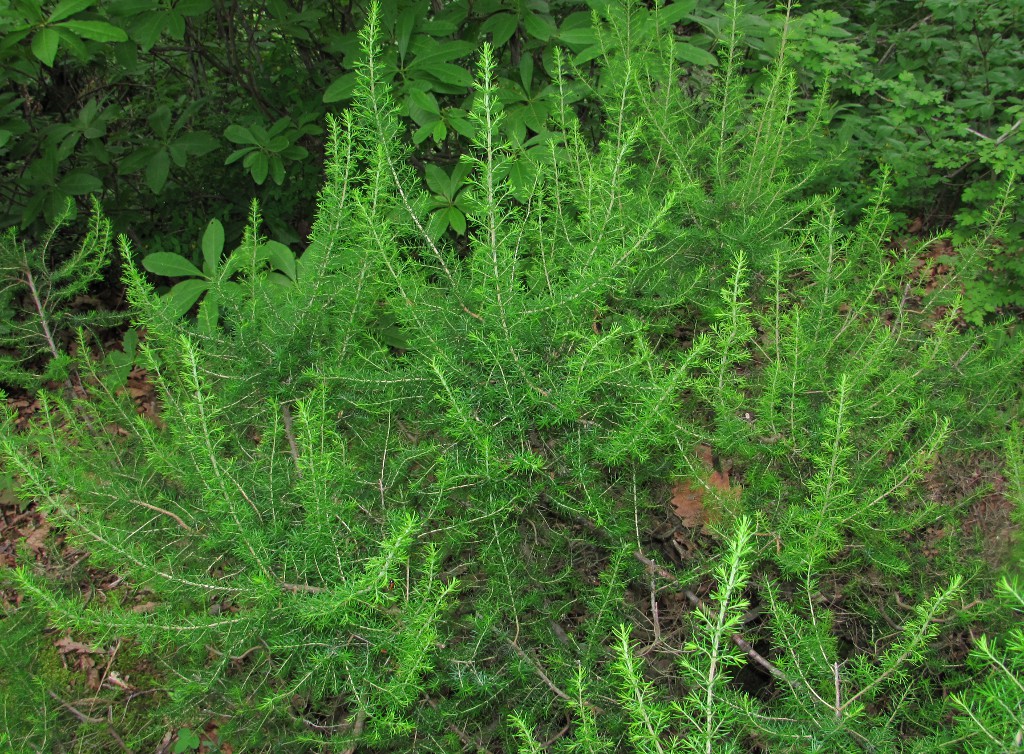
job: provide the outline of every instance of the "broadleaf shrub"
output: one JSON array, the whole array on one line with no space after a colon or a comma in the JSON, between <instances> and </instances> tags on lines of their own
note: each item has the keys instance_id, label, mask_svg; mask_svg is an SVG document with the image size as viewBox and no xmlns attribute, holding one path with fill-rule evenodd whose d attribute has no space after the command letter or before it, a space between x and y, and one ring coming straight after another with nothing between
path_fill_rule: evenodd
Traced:
<instances>
[{"instance_id":1,"label":"broadleaf shrub","mask_svg":"<svg viewBox=\"0 0 1024 754\"><path fill-rule=\"evenodd\" d=\"M149 287L124 236L118 240L136 325L146 332L138 356L158 387L161 423L138 415L126 396L108 389L83 348L76 368L90 395L42 394L40 417L25 434L5 425L0 450L20 486L98 567L115 571L128 587L115 600L85 602L72 588L23 567L8 576L53 624L103 643L124 637L152 656L167 684L149 726L123 732L134 746L158 741L164 729L197 729L215 717L219 735L240 750L491 751L931 751L954 742L941 721L978 705L965 695L947 703L943 684L969 682L939 639L971 624L993 584L969 538L960 535L958 506L928 497L924 476L943 453L970 453L1001 443L1016 417L1024 344L1005 322L962 331L955 277L928 284L915 273L916 249L889 249L885 181L852 229L844 228L832 197L802 195L817 166L801 164L826 102L805 117L794 117L795 84L782 43L770 75L754 83L741 71L741 7L731 2L712 97L695 101L680 87L673 39L636 30L647 9L610 2L595 35L602 75L590 92L600 107L601 140L589 143L569 92L587 86L558 51L547 157L532 164L528 195L519 197L510 168L525 150L504 134L494 51L484 44L474 82L472 147L462 157L467 245L455 246L432 231L428 214L434 200L410 167L397 105L385 80L377 8L368 17L352 108L329 120L326 177L310 239L290 286L269 285L258 212L231 257L248 260L218 297L218 317L191 323ZM700 521L684 524L668 505L683 493ZM989 731L1014 728L989 704ZM938 524L946 533L935 552L923 532ZM382 321L400 333L401 348L382 336ZM958 734L981 742L982 730L968 726ZM140 591L153 611L132 610ZM964 253L989 254L983 239Z\"/></svg>"},{"instance_id":2,"label":"broadleaf shrub","mask_svg":"<svg viewBox=\"0 0 1024 754\"><path fill-rule=\"evenodd\" d=\"M958 265L957 248L989 224L991 207L1001 207L1001 220L992 245L995 252L982 269L962 268L965 320L976 323L1000 313L1020 312L1024 306L1024 225L1019 191L1014 201L1003 200L1007 185L1015 185L1024 171L1024 101L1021 97L1021 67L1024 62L1024 7L1015 0L924 0L915 4L884 1L840 6L830 2L812 2L799 20L813 32L821 26L809 22L815 14L840 12L847 15L832 22L853 37L832 45L817 56L805 57L800 63L801 70L826 61L835 75L836 113L832 123L833 133L848 145L837 179L842 180L849 204L856 205L865 177L883 164L894 173L893 205L901 214L929 227L949 227L953 232L953 250L943 262Z\"/></svg>"}]
</instances>

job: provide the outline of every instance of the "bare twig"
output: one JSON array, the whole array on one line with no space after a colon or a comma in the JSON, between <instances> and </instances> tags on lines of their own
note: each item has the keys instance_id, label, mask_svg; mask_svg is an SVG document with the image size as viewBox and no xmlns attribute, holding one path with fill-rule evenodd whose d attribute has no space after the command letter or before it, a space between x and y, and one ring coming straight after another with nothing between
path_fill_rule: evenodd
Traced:
<instances>
[{"instance_id":1,"label":"bare twig","mask_svg":"<svg viewBox=\"0 0 1024 754\"><path fill-rule=\"evenodd\" d=\"M934 15L929 14L908 27L904 33L908 33L914 30L918 27L929 22ZM887 49L883 55L879 58L878 65L880 66L885 63L885 62L897 46L894 41Z\"/></svg>"},{"instance_id":2,"label":"bare twig","mask_svg":"<svg viewBox=\"0 0 1024 754\"><path fill-rule=\"evenodd\" d=\"M197 533L193 529L186 524L181 518L172 512L146 502L137 499L132 501L143 507L170 517L183 529L190 534Z\"/></svg>"},{"instance_id":3,"label":"bare twig","mask_svg":"<svg viewBox=\"0 0 1024 754\"><path fill-rule=\"evenodd\" d=\"M898 607L905 611L911 612L915 610L914 606L906 604L898 593L895 596L895 601ZM965 605L962 605L958 612L965 612L984 603L982 599L976 599ZM953 620L955 616L949 616L947 617L936 617L931 620L935 623L943 624ZM902 630L902 626L893 626L899 630Z\"/></svg>"},{"instance_id":4,"label":"bare twig","mask_svg":"<svg viewBox=\"0 0 1024 754\"><path fill-rule=\"evenodd\" d=\"M65 701L52 691L48 691L49 695L78 720L83 723L102 725L105 724L107 731L120 747L123 751L131 753L131 749L126 745L123 739L112 725L101 718L90 717L69 703Z\"/></svg>"},{"instance_id":5,"label":"bare twig","mask_svg":"<svg viewBox=\"0 0 1024 754\"><path fill-rule=\"evenodd\" d=\"M734 644L747 654L750 660L777 679L789 683L785 674L754 649L752 645L744 639L742 635L735 633L730 637ZM641 551L636 551L633 555L652 572L677 584L680 580L673 574L646 556ZM683 593L694 608L703 606L703 600L690 590L686 588ZM759 611L751 610L744 617L744 622L747 622L747 615L751 616L750 621L758 615Z\"/></svg>"},{"instance_id":6,"label":"bare twig","mask_svg":"<svg viewBox=\"0 0 1024 754\"><path fill-rule=\"evenodd\" d=\"M353 737L357 738L361 735L364 728L366 713L364 708L360 707L356 714L351 734ZM344 750L342 754L354 754L358 746L358 742L354 742L353 744Z\"/></svg>"},{"instance_id":7,"label":"bare twig","mask_svg":"<svg viewBox=\"0 0 1024 754\"><path fill-rule=\"evenodd\" d=\"M571 725L571 720L566 723L564 727L548 740L540 744L540 748L545 749L549 748L566 735L570 729Z\"/></svg>"},{"instance_id":8,"label":"bare twig","mask_svg":"<svg viewBox=\"0 0 1024 754\"><path fill-rule=\"evenodd\" d=\"M654 642L660 641L661 631L659 609L656 591L656 581L652 573L650 583L650 595L651 615L654 632Z\"/></svg>"},{"instance_id":9,"label":"bare twig","mask_svg":"<svg viewBox=\"0 0 1024 754\"><path fill-rule=\"evenodd\" d=\"M841 712L842 708L841 687L840 666L838 662L833 664L833 669L835 692L835 709L838 716Z\"/></svg>"},{"instance_id":10,"label":"bare twig","mask_svg":"<svg viewBox=\"0 0 1024 754\"><path fill-rule=\"evenodd\" d=\"M112 651L99 682L96 686L101 689L109 674L112 664L117 654L121 647L121 639L119 638L116 642L115 646Z\"/></svg>"},{"instance_id":11,"label":"bare twig","mask_svg":"<svg viewBox=\"0 0 1024 754\"><path fill-rule=\"evenodd\" d=\"M565 701L570 702L575 701L554 683L547 675L537 662L526 652L513 641L506 639L506 640L518 655L532 666L535 672L538 676L552 692ZM588 702L583 702L587 707L597 714L603 714L602 709Z\"/></svg>"},{"instance_id":12,"label":"bare twig","mask_svg":"<svg viewBox=\"0 0 1024 754\"><path fill-rule=\"evenodd\" d=\"M298 476L301 478L302 474L299 462L299 452L295 436L293 430L293 423L291 413L287 403L282 403L282 414L285 434L289 444L289 450L296 467Z\"/></svg>"},{"instance_id":13,"label":"bare twig","mask_svg":"<svg viewBox=\"0 0 1024 754\"><path fill-rule=\"evenodd\" d=\"M479 742L475 741L471 738L463 731L453 724L449 724L448 729L454 733L458 737L465 747L475 750L479 754L492 754ZM436 702L428 697L426 701L435 711L438 707Z\"/></svg>"}]
</instances>

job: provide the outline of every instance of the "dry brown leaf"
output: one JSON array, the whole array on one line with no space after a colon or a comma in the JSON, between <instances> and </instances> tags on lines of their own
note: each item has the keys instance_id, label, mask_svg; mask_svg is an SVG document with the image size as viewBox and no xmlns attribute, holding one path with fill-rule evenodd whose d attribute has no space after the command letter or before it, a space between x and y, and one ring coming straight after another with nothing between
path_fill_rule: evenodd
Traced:
<instances>
[{"instance_id":1,"label":"dry brown leaf","mask_svg":"<svg viewBox=\"0 0 1024 754\"><path fill-rule=\"evenodd\" d=\"M54 642L54 645L60 654L68 654L73 652L78 653L84 653L86 654L103 651L91 647L87 644L73 640L69 637L63 637Z\"/></svg>"},{"instance_id":2,"label":"dry brown leaf","mask_svg":"<svg viewBox=\"0 0 1024 754\"><path fill-rule=\"evenodd\" d=\"M709 473L703 482L693 482L681 481L675 484L671 501L672 508L684 526L688 528L700 528L706 532L706 526L717 518L716 511L708 509L704 501L704 496L707 489L714 489L723 494L738 497L742 488L738 485L734 487L729 481L728 468L719 471L713 467L713 451L709 446L701 444L695 447L696 454Z\"/></svg>"},{"instance_id":3,"label":"dry brown leaf","mask_svg":"<svg viewBox=\"0 0 1024 754\"><path fill-rule=\"evenodd\" d=\"M115 687L130 691L135 691L136 688L125 682L116 671L110 671L107 675L104 681L104 685L110 687Z\"/></svg>"},{"instance_id":4,"label":"dry brown leaf","mask_svg":"<svg viewBox=\"0 0 1024 754\"><path fill-rule=\"evenodd\" d=\"M689 528L696 528L704 525L703 489L698 485L692 488L690 483L680 482L673 487L673 493L671 504L675 513L679 518L683 525Z\"/></svg>"},{"instance_id":5,"label":"dry brown leaf","mask_svg":"<svg viewBox=\"0 0 1024 754\"><path fill-rule=\"evenodd\" d=\"M25 538L25 542L32 552L38 555L43 553L45 549L44 542L50 530L49 524L43 519L38 527L30 531Z\"/></svg>"}]
</instances>

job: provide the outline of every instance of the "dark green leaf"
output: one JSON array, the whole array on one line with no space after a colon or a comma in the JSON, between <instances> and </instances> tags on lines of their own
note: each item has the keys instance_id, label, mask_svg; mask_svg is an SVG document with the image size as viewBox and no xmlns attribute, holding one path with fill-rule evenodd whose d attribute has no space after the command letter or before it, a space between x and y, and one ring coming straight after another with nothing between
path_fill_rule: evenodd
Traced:
<instances>
[{"instance_id":1,"label":"dark green leaf","mask_svg":"<svg viewBox=\"0 0 1024 754\"><path fill-rule=\"evenodd\" d=\"M149 117L148 121L155 134L161 138L166 137L170 125L171 117L171 113L170 108L166 105L161 105Z\"/></svg>"},{"instance_id":2,"label":"dark green leaf","mask_svg":"<svg viewBox=\"0 0 1024 754\"><path fill-rule=\"evenodd\" d=\"M80 133L75 132L70 134L62 141L57 150L56 155L58 160L62 162L66 160L70 156L77 145L81 137Z\"/></svg>"},{"instance_id":3,"label":"dark green leaf","mask_svg":"<svg viewBox=\"0 0 1024 754\"><path fill-rule=\"evenodd\" d=\"M431 66L428 73L442 83L449 84L453 86L469 88L473 85L473 76L469 71L457 65L448 63L440 63Z\"/></svg>"},{"instance_id":4,"label":"dark green leaf","mask_svg":"<svg viewBox=\"0 0 1024 754\"><path fill-rule=\"evenodd\" d=\"M174 10L179 14L185 17L190 17L203 14L207 12L212 8L212 4L211 0L179 0L174 6Z\"/></svg>"},{"instance_id":5,"label":"dark green leaf","mask_svg":"<svg viewBox=\"0 0 1024 754\"><path fill-rule=\"evenodd\" d=\"M254 123L249 126L249 131L256 145L266 145L270 140L271 136L267 129L262 125L258 123Z\"/></svg>"},{"instance_id":6,"label":"dark green leaf","mask_svg":"<svg viewBox=\"0 0 1024 754\"><path fill-rule=\"evenodd\" d=\"M207 276L213 277L219 264L224 246L224 230L220 220L212 219L208 224L202 237L201 244L202 253L204 261L203 270Z\"/></svg>"},{"instance_id":7,"label":"dark green leaf","mask_svg":"<svg viewBox=\"0 0 1024 754\"><path fill-rule=\"evenodd\" d=\"M56 30L49 28L43 28L36 33L31 42L31 50L35 57L48 67L52 67L58 48L60 36Z\"/></svg>"},{"instance_id":8,"label":"dark green leaf","mask_svg":"<svg viewBox=\"0 0 1024 754\"><path fill-rule=\"evenodd\" d=\"M660 25L676 24L685 19L695 11L697 4L697 0L677 0L671 4L663 7L657 12L657 17Z\"/></svg>"},{"instance_id":9,"label":"dark green leaf","mask_svg":"<svg viewBox=\"0 0 1024 754\"><path fill-rule=\"evenodd\" d=\"M204 131L198 131L181 134L176 140L176 143L180 145L190 154L198 156L204 155L214 150L219 146L220 142L210 134Z\"/></svg>"},{"instance_id":10,"label":"dark green leaf","mask_svg":"<svg viewBox=\"0 0 1024 754\"><path fill-rule=\"evenodd\" d=\"M148 186L154 194L160 194L166 183L169 174L170 166L170 156L166 148L159 150L153 157L146 166L145 177Z\"/></svg>"},{"instance_id":11,"label":"dark green leaf","mask_svg":"<svg viewBox=\"0 0 1024 754\"><path fill-rule=\"evenodd\" d=\"M346 73L332 82L327 88L322 97L322 103L329 103L349 99L352 97L357 81L356 73Z\"/></svg>"},{"instance_id":12,"label":"dark green leaf","mask_svg":"<svg viewBox=\"0 0 1024 754\"><path fill-rule=\"evenodd\" d=\"M491 42L494 47L499 47L503 45L513 36L517 29L519 24L519 20L518 15L511 13L506 13L502 12L493 15L486 19L479 29L482 34L491 34Z\"/></svg>"},{"instance_id":13,"label":"dark green leaf","mask_svg":"<svg viewBox=\"0 0 1024 754\"><path fill-rule=\"evenodd\" d=\"M149 162L152 157L160 149L159 145L151 144L140 149L128 155L119 161L118 166L118 175L127 175L139 171Z\"/></svg>"},{"instance_id":14,"label":"dark green leaf","mask_svg":"<svg viewBox=\"0 0 1024 754\"><path fill-rule=\"evenodd\" d=\"M231 153L225 161L225 165L231 164L253 152L257 148L252 146L243 147Z\"/></svg>"},{"instance_id":15,"label":"dark green leaf","mask_svg":"<svg viewBox=\"0 0 1024 754\"><path fill-rule=\"evenodd\" d=\"M532 55L522 55L519 65L520 79L523 85L524 91L528 96L531 91L534 67L534 61Z\"/></svg>"},{"instance_id":16,"label":"dark green leaf","mask_svg":"<svg viewBox=\"0 0 1024 754\"><path fill-rule=\"evenodd\" d=\"M420 127L413 133L412 140L414 144L419 145L431 135L433 128L433 124L429 124Z\"/></svg>"},{"instance_id":17,"label":"dark green leaf","mask_svg":"<svg viewBox=\"0 0 1024 754\"><path fill-rule=\"evenodd\" d=\"M700 66L716 66L718 61L713 54L707 51L686 42L677 42L675 46L675 55L678 60L691 63Z\"/></svg>"},{"instance_id":18,"label":"dark green leaf","mask_svg":"<svg viewBox=\"0 0 1024 754\"><path fill-rule=\"evenodd\" d=\"M422 20L424 16L423 9L415 5L411 5L405 9L398 19L396 24L395 35L399 56L404 59L408 48L411 36L416 24L417 20Z\"/></svg>"},{"instance_id":19,"label":"dark green leaf","mask_svg":"<svg viewBox=\"0 0 1024 754\"><path fill-rule=\"evenodd\" d=\"M96 0L61 0L53 10L49 16L48 23L56 23L72 16L88 8L94 4Z\"/></svg>"},{"instance_id":20,"label":"dark green leaf","mask_svg":"<svg viewBox=\"0 0 1024 754\"><path fill-rule=\"evenodd\" d=\"M435 19L423 23L421 27L422 33L433 37L447 37L457 33L459 26L455 22Z\"/></svg>"},{"instance_id":21,"label":"dark green leaf","mask_svg":"<svg viewBox=\"0 0 1024 754\"><path fill-rule=\"evenodd\" d=\"M145 269L155 274L167 277L203 277L203 273L188 260L178 254L170 252L156 252L145 256L142 260L142 264Z\"/></svg>"},{"instance_id":22,"label":"dark green leaf","mask_svg":"<svg viewBox=\"0 0 1024 754\"><path fill-rule=\"evenodd\" d=\"M227 126L224 132L224 136L230 141L237 144L256 144L257 142L251 131L247 128L237 124L232 124Z\"/></svg>"},{"instance_id":23,"label":"dark green leaf","mask_svg":"<svg viewBox=\"0 0 1024 754\"><path fill-rule=\"evenodd\" d=\"M451 127L462 136L468 139L472 139L476 132L476 126L465 117L464 111L456 109L450 109L446 115L446 120Z\"/></svg>"},{"instance_id":24,"label":"dark green leaf","mask_svg":"<svg viewBox=\"0 0 1024 754\"><path fill-rule=\"evenodd\" d=\"M290 143L289 139L285 136L279 135L273 137L266 146L267 150L272 152L279 153L288 147Z\"/></svg>"},{"instance_id":25,"label":"dark green leaf","mask_svg":"<svg viewBox=\"0 0 1024 754\"><path fill-rule=\"evenodd\" d=\"M430 39L416 39L411 49L416 53L416 58L409 64L409 70L415 70L431 72L437 64L444 63L467 56L476 50L475 45L465 41L438 42Z\"/></svg>"},{"instance_id":26,"label":"dark green leaf","mask_svg":"<svg viewBox=\"0 0 1024 754\"><path fill-rule=\"evenodd\" d=\"M277 272L267 272L266 281L282 288L289 288L293 286L293 281L286 276Z\"/></svg>"},{"instance_id":27,"label":"dark green leaf","mask_svg":"<svg viewBox=\"0 0 1024 754\"><path fill-rule=\"evenodd\" d=\"M133 16L152 11L153 7L153 0L109 0L105 4L106 9L111 16L120 17L124 17Z\"/></svg>"},{"instance_id":28,"label":"dark green leaf","mask_svg":"<svg viewBox=\"0 0 1024 754\"><path fill-rule=\"evenodd\" d=\"M167 32L172 39L179 40L183 39L185 28L185 20L183 15L175 11L167 13L167 24L166 28Z\"/></svg>"},{"instance_id":29,"label":"dark green leaf","mask_svg":"<svg viewBox=\"0 0 1024 754\"><path fill-rule=\"evenodd\" d=\"M460 235L464 235L466 230L466 218L462 211L455 207L451 207L448 211L447 217L449 225Z\"/></svg>"},{"instance_id":30,"label":"dark green leaf","mask_svg":"<svg viewBox=\"0 0 1024 754\"><path fill-rule=\"evenodd\" d=\"M408 94L410 101L423 110L434 115L440 115L440 110L436 99L431 93L414 89L409 89Z\"/></svg>"},{"instance_id":31,"label":"dark green leaf","mask_svg":"<svg viewBox=\"0 0 1024 754\"><path fill-rule=\"evenodd\" d=\"M266 180L269 170L269 162L266 154L260 152L256 152L250 171L254 180L258 185L262 185Z\"/></svg>"},{"instance_id":32,"label":"dark green leaf","mask_svg":"<svg viewBox=\"0 0 1024 754\"><path fill-rule=\"evenodd\" d=\"M573 65L580 66L601 56L602 52L600 44L594 44L585 48L573 58Z\"/></svg>"},{"instance_id":33,"label":"dark green leaf","mask_svg":"<svg viewBox=\"0 0 1024 754\"><path fill-rule=\"evenodd\" d=\"M296 277L296 261L294 253L285 245L276 241L271 240L266 242L261 250L261 257L266 258L272 268L283 273L291 280L294 281Z\"/></svg>"},{"instance_id":34,"label":"dark green leaf","mask_svg":"<svg viewBox=\"0 0 1024 754\"><path fill-rule=\"evenodd\" d=\"M436 165L427 163L424 168L425 174L425 180L429 188L437 194L449 198L447 195L449 184L449 177L441 168Z\"/></svg>"},{"instance_id":35,"label":"dark green leaf","mask_svg":"<svg viewBox=\"0 0 1024 754\"><path fill-rule=\"evenodd\" d=\"M82 170L76 170L70 172L62 178L59 184L59 189L63 192L73 196L99 192L102 188L102 182L98 177Z\"/></svg>"},{"instance_id":36,"label":"dark green leaf","mask_svg":"<svg viewBox=\"0 0 1024 754\"><path fill-rule=\"evenodd\" d=\"M124 30L106 22L98 21L65 21L56 25L73 32L82 38L105 43L127 41L128 37Z\"/></svg>"},{"instance_id":37,"label":"dark green leaf","mask_svg":"<svg viewBox=\"0 0 1024 754\"><path fill-rule=\"evenodd\" d=\"M215 331L219 318L219 304L216 293L211 292L204 298L200 304L197 316L197 324L200 331L206 334L211 334Z\"/></svg>"},{"instance_id":38,"label":"dark green leaf","mask_svg":"<svg viewBox=\"0 0 1024 754\"><path fill-rule=\"evenodd\" d=\"M91 58L91 54L84 41L76 34L70 30L62 27L61 23L49 28L55 29L60 37L60 46L66 49L69 54L78 60L83 62L87 61Z\"/></svg>"},{"instance_id":39,"label":"dark green leaf","mask_svg":"<svg viewBox=\"0 0 1024 754\"><path fill-rule=\"evenodd\" d=\"M269 171L272 179L276 185L282 185L285 173L283 161L279 155L274 154L269 157Z\"/></svg>"},{"instance_id":40,"label":"dark green leaf","mask_svg":"<svg viewBox=\"0 0 1024 754\"><path fill-rule=\"evenodd\" d=\"M426 231L431 240L435 242L441 237L448 228L447 211L445 208L433 213L428 221Z\"/></svg>"},{"instance_id":41,"label":"dark green leaf","mask_svg":"<svg viewBox=\"0 0 1024 754\"><path fill-rule=\"evenodd\" d=\"M143 52L148 52L158 41L166 25L167 12L151 11L139 15L139 20L134 23L131 28L132 36L139 44Z\"/></svg>"},{"instance_id":42,"label":"dark green leaf","mask_svg":"<svg viewBox=\"0 0 1024 754\"><path fill-rule=\"evenodd\" d=\"M527 12L523 18L523 27L530 36L541 41L547 41L553 37L557 32L557 28L552 20L548 17L532 12Z\"/></svg>"},{"instance_id":43,"label":"dark green leaf","mask_svg":"<svg viewBox=\"0 0 1024 754\"><path fill-rule=\"evenodd\" d=\"M575 46L584 45L591 45L596 43L596 37L594 31L589 28L581 28L577 29L564 29L559 32L558 39L567 45Z\"/></svg>"}]
</instances>

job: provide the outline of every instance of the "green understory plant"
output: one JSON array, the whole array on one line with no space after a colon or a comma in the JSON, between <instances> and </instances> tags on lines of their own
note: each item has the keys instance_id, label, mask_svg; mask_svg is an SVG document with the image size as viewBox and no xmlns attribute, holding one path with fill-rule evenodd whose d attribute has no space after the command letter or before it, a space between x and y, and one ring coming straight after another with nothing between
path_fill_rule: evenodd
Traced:
<instances>
[{"instance_id":1,"label":"green understory plant","mask_svg":"<svg viewBox=\"0 0 1024 754\"><path fill-rule=\"evenodd\" d=\"M827 1L810 3L802 21L817 13L838 11L850 17L837 23L854 38L839 42L845 53L827 55L835 65L837 106L831 128L846 145L843 177L852 199L880 163L892 168L894 180L893 204L905 217L923 220L928 227L951 227L954 252L946 263L959 264L955 250L989 224L991 207L1001 205L1007 184L1017 184L1024 171L1024 107L1020 74L1024 57L1024 7L1016 0L925 0L915 3L881 1L841 5ZM999 313L1020 312L1024 306L1024 206L1018 193L1016 199L1003 207L1003 216L989 263L979 271L963 270L965 319L978 323Z\"/></svg>"},{"instance_id":2,"label":"green understory plant","mask_svg":"<svg viewBox=\"0 0 1024 754\"><path fill-rule=\"evenodd\" d=\"M796 86L781 35L770 75L753 81L742 72L741 6L728 8L712 98L693 100L681 86L673 38L655 32L637 3L608 3L594 32L602 75L591 82L558 50L543 160L503 133L495 50L483 45L474 85L472 147L459 158L466 241L454 246L431 229L432 197L411 168L398 105L386 81L376 5L361 35L362 57L351 109L328 119L326 178L308 245L288 286L269 285L259 213L253 212L240 248L222 260L223 238L212 222L203 243L207 282L240 253L228 294L217 299L217 316L188 321L142 277L128 238L118 238L135 324L147 333L138 356L157 386L162 423L156 425L104 382L84 348L75 364L89 397L41 393L39 417L25 434L5 424L0 452L21 488L97 567L117 572L125 586L100 603L25 566L7 575L54 625L104 646L120 638L152 656L167 685L149 725L119 732L129 746L152 747L166 731L215 725L236 750L656 752L935 751L950 713L942 683L958 671L945 639L975 621L995 580L958 529L961 501L929 498L925 475L940 454L996 448L1016 416L1024 344L1004 323L963 331L955 278L929 288L915 272L916 249L889 249L885 181L850 230L829 196L803 196L817 166L802 164L827 102L794 117ZM573 105L579 87L599 105L602 139L593 146ZM668 506L681 484L700 490L698 526L684 523ZM737 484L708 476L699 446L709 447ZM522 159L532 159L525 197L511 172ZM381 321L401 333L400 347L380 336ZM655 535L667 520L677 551ZM964 250L983 260L990 250L980 241Z\"/></svg>"},{"instance_id":3,"label":"green understory plant","mask_svg":"<svg viewBox=\"0 0 1024 754\"><path fill-rule=\"evenodd\" d=\"M97 307L77 308L77 299L85 297L104 276L112 252L110 223L104 217L95 201L88 229L77 250L66 251L61 231L69 222L74 213L70 200L49 232L37 246L29 246L19 239L13 229L8 229L0 239L0 386L32 390L49 381L66 382L70 385L75 373L68 347L77 330L114 326L123 320L123 316L114 312L104 312Z\"/></svg>"}]
</instances>

